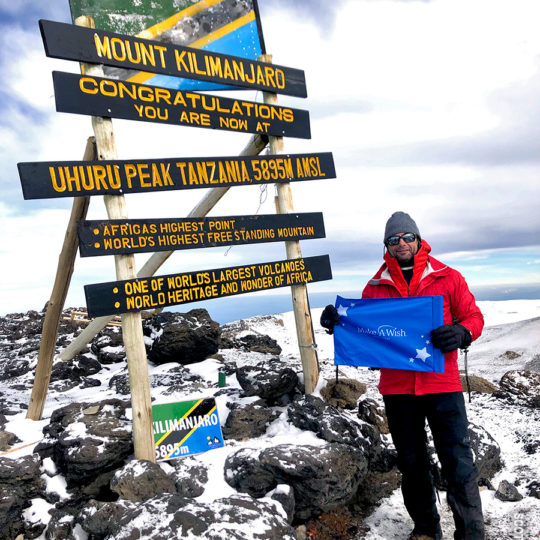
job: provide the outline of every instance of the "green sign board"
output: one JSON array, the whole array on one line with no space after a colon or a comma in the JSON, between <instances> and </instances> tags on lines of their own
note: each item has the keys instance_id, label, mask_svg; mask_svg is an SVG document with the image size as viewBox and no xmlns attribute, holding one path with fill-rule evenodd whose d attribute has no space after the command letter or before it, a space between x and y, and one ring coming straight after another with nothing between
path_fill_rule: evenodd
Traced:
<instances>
[{"instance_id":1,"label":"green sign board","mask_svg":"<svg viewBox=\"0 0 540 540\"><path fill-rule=\"evenodd\" d=\"M216 402L214 398L203 399L164 404L157 404L152 406L154 440L156 460L163 461L200 453L224 446Z\"/></svg>"},{"instance_id":2,"label":"green sign board","mask_svg":"<svg viewBox=\"0 0 540 540\"><path fill-rule=\"evenodd\" d=\"M265 50L259 13L256 0L109 0L70 0L70 4L73 22L82 14L93 18L96 29L149 39L159 43L183 46L256 60ZM173 77L163 74L149 73L141 66L137 70L105 66L105 76L114 78L170 88L189 90L202 90L231 89L231 87L211 82Z\"/></svg>"}]
</instances>

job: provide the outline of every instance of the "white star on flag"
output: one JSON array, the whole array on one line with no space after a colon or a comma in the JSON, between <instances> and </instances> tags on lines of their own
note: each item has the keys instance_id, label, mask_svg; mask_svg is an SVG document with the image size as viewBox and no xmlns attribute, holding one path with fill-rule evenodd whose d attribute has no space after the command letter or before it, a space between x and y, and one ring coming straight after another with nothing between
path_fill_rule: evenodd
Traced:
<instances>
[{"instance_id":1,"label":"white star on flag","mask_svg":"<svg viewBox=\"0 0 540 540\"><path fill-rule=\"evenodd\" d=\"M427 358L431 356L427 351L426 347L422 348L424 349L416 349L417 354L416 357L417 358L421 360L425 363Z\"/></svg>"},{"instance_id":2,"label":"white star on flag","mask_svg":"<svg viewBox=\"0 0 540 540\"><path fill-rule=\"evenodd\" d=\"M339 316L347 316L347 313L348 307L343 307L345 306L339 305L337 311Z\"/></svg>"},{"instance_id":3,"label":"white star on flag","mask_svg":"<svg viewBox=\"0 0 540 540\"><path fill-rule=\"evenodd\" d=\"M413 358L409 358L409 362L412 363L416 362L415 361L415 359Z\"/></svg>"}]
</instances>

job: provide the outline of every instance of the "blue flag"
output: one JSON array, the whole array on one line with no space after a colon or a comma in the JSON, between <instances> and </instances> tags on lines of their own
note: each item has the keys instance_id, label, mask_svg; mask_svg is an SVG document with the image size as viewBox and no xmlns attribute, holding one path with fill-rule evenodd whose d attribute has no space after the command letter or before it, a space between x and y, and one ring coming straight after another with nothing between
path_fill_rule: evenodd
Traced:
<instances>
[{"instance_id":1,"label":"blue flag","mask_svg":"<svg viewBox=\"0 0 540 540\"><path fill-rule=\"evenodd\" d=\"M399 298L365 299L348 299L337 296L336 307L340 316L340 323L334 327L334 348L336 365L346 365L409 370L444 373L444 354L432 345L430 339L430 330L443 325L443 296L434 296Z\"/></svg>"}]
</instances>

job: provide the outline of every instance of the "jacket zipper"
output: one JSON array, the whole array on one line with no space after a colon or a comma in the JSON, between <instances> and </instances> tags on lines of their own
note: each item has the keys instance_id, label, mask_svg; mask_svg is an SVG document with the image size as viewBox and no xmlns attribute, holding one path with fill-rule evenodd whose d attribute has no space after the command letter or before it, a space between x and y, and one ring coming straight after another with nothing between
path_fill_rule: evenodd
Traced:
<instances>
[{"instance_id":1,"label":"jacket zipper","mask_svg":"<svg viewBox=\"0 0 540 540\"><path fill-rule=\"evenodd\" d=\"M413 380L412 395L415 395L416 384L416 380L417 372L415 371L413 371ZM407 286L407 297L410 297L410 284L408 281ZM412 276L411 279L412 281Z\"/></svg>"}]
</instances>

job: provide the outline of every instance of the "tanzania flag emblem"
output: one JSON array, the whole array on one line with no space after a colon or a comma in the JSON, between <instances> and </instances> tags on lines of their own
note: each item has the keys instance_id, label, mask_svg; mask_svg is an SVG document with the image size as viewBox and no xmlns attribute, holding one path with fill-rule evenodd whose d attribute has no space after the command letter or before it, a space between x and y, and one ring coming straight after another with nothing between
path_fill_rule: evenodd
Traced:
<instances>
[{"instance_id":1,"label":"tanzania flag emblem","mask_svg":"<svg viewBox=\"0 0 540 540\"><path fill-rule=\"evenodd\" d=\"M152 406L154 435L156 458L157 462L204 452L211 449L223 447L223 437L221 431L218 413L214 398L203 399L157 405Z\"/></svg>"}]
</instances>

